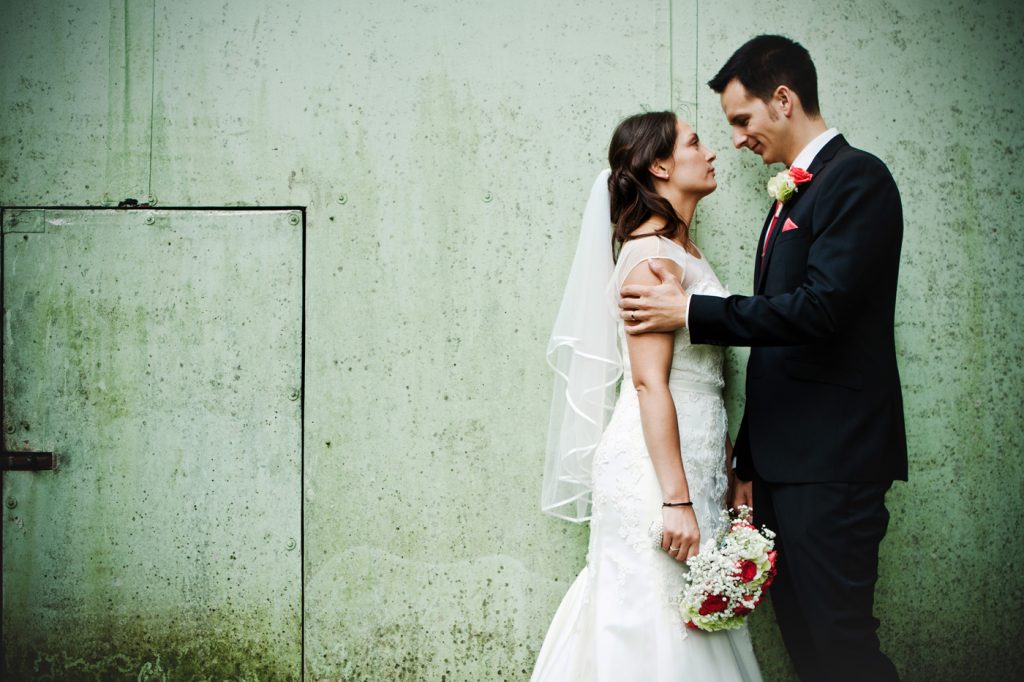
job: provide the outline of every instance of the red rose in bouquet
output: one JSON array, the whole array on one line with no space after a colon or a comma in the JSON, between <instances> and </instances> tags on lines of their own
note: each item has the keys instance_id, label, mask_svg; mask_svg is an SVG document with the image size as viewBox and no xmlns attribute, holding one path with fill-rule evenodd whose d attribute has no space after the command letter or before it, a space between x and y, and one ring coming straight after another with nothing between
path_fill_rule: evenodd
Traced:
<instances>
[{"instance_id":1,"label":"red rose in bouquet","mask_svg":"<svg viewBox=\"0 0 1024 682\"><path fill-rule=\"evenodd\" d=\"M777 551L773 550L768 552L767 556L770 563L770 568L766 574L766 580L762 586L762 590L767 590L771 585L776 574L776 565Z\"/></svg>"},{"instance_id":2,"label":"red rose in bouquet","mask_svg":"<svg viewBox=\"0 0 1024 682\"><path fill-rule=\"evenodd\" d=\"M724 611L727 607L729 601L727 597L720 595L709 595L704 601L699 610L700 615L710 615L708 614Z\"/></svg>"}]
</instances>

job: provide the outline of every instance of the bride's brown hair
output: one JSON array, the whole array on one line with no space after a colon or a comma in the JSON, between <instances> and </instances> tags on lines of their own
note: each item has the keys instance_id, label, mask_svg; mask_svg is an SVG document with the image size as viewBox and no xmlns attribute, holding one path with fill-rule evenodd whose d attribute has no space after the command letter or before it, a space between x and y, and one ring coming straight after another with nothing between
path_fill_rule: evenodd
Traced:
<instances>
[{"instance_id":1,"label":"bride's brown hair","mask_svg":"<svg viewBox=\"0 0 1024 682\"><path fill-rule=\"evenodd\" d=\"M639 113L623 120L614 131L609 149L609 161L611 172L609 179L611 218L614 225L613 236L613 249L632 238L632 233L653 215L665 219L665 226L654 233L674 240L681 234L683 244L688 241L688 225L676 213L670 202L655 191L649 168L655 161L672 157L677 137L677 117L672 111Z\"/></svg>"}]
</instances>

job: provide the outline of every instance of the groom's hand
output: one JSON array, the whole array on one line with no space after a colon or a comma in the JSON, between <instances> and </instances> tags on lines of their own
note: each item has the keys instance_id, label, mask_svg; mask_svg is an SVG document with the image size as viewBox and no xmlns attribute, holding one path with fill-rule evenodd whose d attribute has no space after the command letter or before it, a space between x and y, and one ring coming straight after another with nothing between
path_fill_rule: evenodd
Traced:
<instances>
[{"instance_id":1,"label":"groom's hand","mask_svg":"<svg viewBox=\"0 0 1024 682\"><path fill-rule=\"evenodd\" d=\"M731 484L730 506L735 509L742 505L753 508L752 482L734 478Z\"/></svg>"},{"instance_id":2,"label":"groom's hand","mask_svg":"<svg viewBox=\"0 0 1024 682\"><path fill-rule=\"evenodd\" d=\"M656 259L648 259L648 268L660 279L660 284L652 286L636 285L625 285L620 291L620 316L625 322L625 328L628 333L637 334L652 332L671 332L685 326L689 296L683 289L680 281L675 277Z\"/></svg>"}]
</instances>

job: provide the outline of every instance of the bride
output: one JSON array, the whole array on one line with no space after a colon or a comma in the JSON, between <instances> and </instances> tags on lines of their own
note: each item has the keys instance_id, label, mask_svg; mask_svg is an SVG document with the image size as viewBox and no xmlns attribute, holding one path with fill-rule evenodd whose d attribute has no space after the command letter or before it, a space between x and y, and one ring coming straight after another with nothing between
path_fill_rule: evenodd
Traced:
<instances>
[{"instance_id":1,"label":"bride","mask_svg":"<svg viewBox=\"0 0 1024 682\"><path fill-rule=\"evenodd\" d=\"M591 522L587 563L560 604L541 649L532 677L533 682L713 681L761 681L746 628L710 633L686 628L676 605L685 584L686 559L697 554L702 540L716 536L730 483L727 460L731 455L723 400L722 349L714 346L689 344L689 331L627 335L618 316L618 290L625 284L659 284L648 263L673 274L690 293L728 295L688 233L697 202L716 188L712 153L689 126L670 112L650 112L629 117L616 128L609 149L610 167L595 182L584 215L580 240L548 349L548 358L557 375L548 441L542 504L543 511L575 522Z\"/></svg>"}]
</instances>

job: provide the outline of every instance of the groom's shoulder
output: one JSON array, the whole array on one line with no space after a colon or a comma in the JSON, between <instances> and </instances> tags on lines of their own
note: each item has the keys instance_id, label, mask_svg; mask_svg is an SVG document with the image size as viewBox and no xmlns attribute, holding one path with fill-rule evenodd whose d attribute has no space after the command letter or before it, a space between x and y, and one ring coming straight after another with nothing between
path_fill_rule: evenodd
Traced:
<instances>
[{"instance_id":1,"label":"groom's shoulder","mask_svg":"<svg viewBox=\"0 0 1024 682\"><path fill-rule=\"evenodd\" d=\"M875 182L895 186L895 180L887 165L877 156L864 150L846 144L838 149L826 168L831 179L829 184L836 182L841 184L868 176L872 177Z\"/></svg>"},{"instance_id":2,"label":"groom's shoulder","mask_svg":"<svg viewBox=\"0 0 1024 682\"><path fill-rule=\"evenodd\" d=\"M891 177L891 173L887 165L877 156L865 150L847 144L838 150L833 160L833 164L848 171L852 170L871 171L884 174Z\"/></svg>"}]
</instances>

